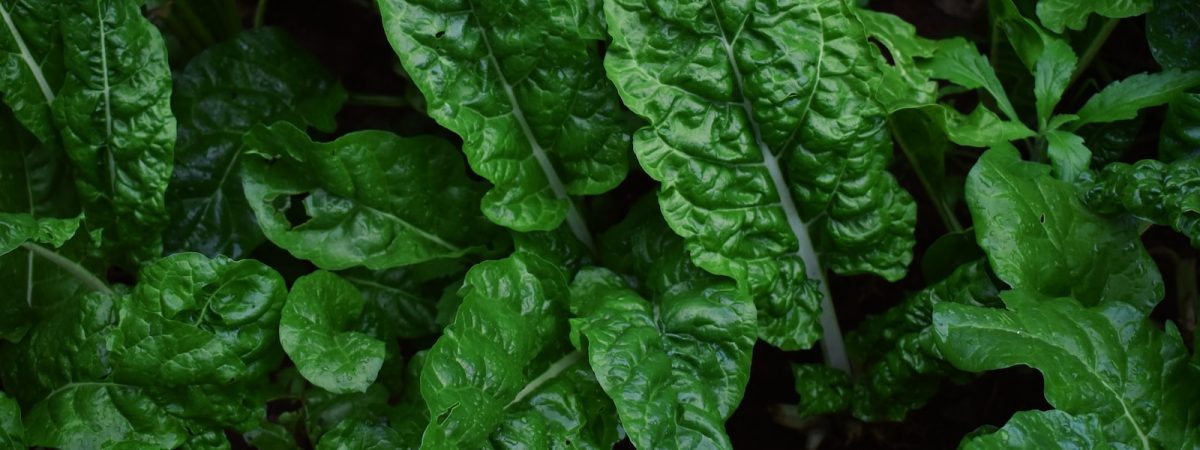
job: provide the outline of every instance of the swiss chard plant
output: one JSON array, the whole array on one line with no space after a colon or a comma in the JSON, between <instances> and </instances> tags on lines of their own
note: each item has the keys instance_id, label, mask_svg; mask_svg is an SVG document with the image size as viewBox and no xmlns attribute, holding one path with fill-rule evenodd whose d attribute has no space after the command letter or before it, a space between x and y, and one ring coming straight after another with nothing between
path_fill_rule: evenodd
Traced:
<instances>
[{"instance_id":1,"label":"swiss chard plant","mask_svg":"<svg viewBox=\"0 0 1200 450\"><path fill-rule=\"evenodd\" d=\"M805 448L1200 448L1200 358L1195 354L1200 300L1200 9L1187 0L989 0L965 6L936 1L915 10L852 0L745 1L623 0L387 0L329 3L222 0L0 0L0 448L114 449Z\"/></svg>"}]
</instances>

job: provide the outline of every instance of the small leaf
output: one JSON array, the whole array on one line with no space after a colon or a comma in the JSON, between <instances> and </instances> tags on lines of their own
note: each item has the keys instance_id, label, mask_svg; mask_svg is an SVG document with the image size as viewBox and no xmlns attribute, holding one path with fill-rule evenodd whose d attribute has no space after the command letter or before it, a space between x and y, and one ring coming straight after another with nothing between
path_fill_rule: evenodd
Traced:
<instances>
[{"instance_id":1,"label":"small leaf","mask_svg":"<svg viewBox=\"0 0 1200 450\"><path fill-rule=\"evenodd\" d=\"M1036 99L1037 115L1040 127L1044 129L1067 87L1077 63L1077 57L1068 43L1062 39L1046 37L1042 53L1038 56L1034 73L1035 83L1034 92Z\"/></svg>"},{"instance_id":2,"label":"small leaf","mask_svg":"<svg viewBox=\"0 0 1200 450\"><path fill-rule=\"evenodd\" d=\"M1047 154L1053 167L1053 172L1058 179L1069 182L1073 182L1084 172L1088 170L1092 157L1091 151L1084 144L1083 138L1073 133L1059 130L1052 130L1044 134L1047 144Z\"/></svg>"},{"instance_id":3,"label":"small leaf","mask_svg":"<svg viewBox=\"0 0 1200 450\"><path fill-rule=\"evenodd\" d=\"M988 59L979 53L974 44L962 38L953 38L948 40L940 41L938 50L927 66L933 78L948 80L956 84L973 89L985 89L996 101L998 106L1008 119L1019 123L1019 119L1009 100Z\"/></svg>"},{"instance_id":4,"label":"small leaf","mask_svg":"<svg viewBox=\"0 0 1200 450\"><path fill-rule=\"evenodd\" d=\"M0 213L0 256L7 254L25 243L47 244L56 248L61 246L74 235L80 224L82 217L71 219L62 219L48 218L36 219L28 214L16 214Z\"/></svg>"},{"instance_id":5,"label":"small leaf","mask_svg":"<svg viewBox=\"0 0 1200 450\"><path fill-rule=\"evenodd\" d=\"M1140 109L1163 104L1170 102L1187 89L1200 85L1200 70L1182 71L1174 69L1162 72L1138 74L1110 84L1089 99L1077 114L1079 119L1072 124L1074 128L1090 123L1110 122L1134 118Z\"/></svg>"},{"instance_id":6,"label":"small leaf","mask_svg":"<svg viewBox=\"0 0 1200 450\"><path fill-rule=\"evenodd\" d=\"M320 388L336 393L363 392L373 383L382 365L385 354L383 342L358 332L348 331L354 328L364 307L364 301L353 285L330 272L318 271L296 280L284 306L280 323L280 341L284 350L296 365L303 377Z\"/></svg>"}]
</instances>

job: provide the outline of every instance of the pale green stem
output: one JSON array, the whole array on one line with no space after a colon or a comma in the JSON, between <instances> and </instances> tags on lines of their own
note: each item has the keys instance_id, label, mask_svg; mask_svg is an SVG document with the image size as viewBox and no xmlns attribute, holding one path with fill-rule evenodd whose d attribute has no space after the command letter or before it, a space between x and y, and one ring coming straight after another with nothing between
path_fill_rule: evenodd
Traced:
<instances>
[{"instance_id":1,"label":"pale green stem","mask_svg":"<svg viewBox=\"0 0 1200 450\"><path fill-rule=\"evenodd\" d=\"M1113 31L1119 22L1119 19L1109 18L1103 25L1081 57L1072 74L1067 85L1068 87L1077 80L1090 65Z\"/></svg>"},{"instance_id":2,"label":"pale green stem","mask_svg":"<svg viewBox=\"0 0 1200 450\"><path fill-rule=\"evenodd\" d=\"M113 295L114 293L104 282L89 271L75 262L62 256L57 253L39 245L27 242L20 245L24 248L52 262L73 276L86 286L98 292L108 295Z\"/></svg>"},{"instance_id":3,"label":"pale green stem","mask_svg":"<svg viewBox=\"0 0 1200 450\"><path fill-rule=\"evenodd\" d=\"M534 392L542 386L582 359L583 355L580 351L575 351L566 355L549 366L546 371L530 382L520 391L516 394L512 401L508 403L505 407L506 408L518 403Z\"/></svg>"}]
</instances>

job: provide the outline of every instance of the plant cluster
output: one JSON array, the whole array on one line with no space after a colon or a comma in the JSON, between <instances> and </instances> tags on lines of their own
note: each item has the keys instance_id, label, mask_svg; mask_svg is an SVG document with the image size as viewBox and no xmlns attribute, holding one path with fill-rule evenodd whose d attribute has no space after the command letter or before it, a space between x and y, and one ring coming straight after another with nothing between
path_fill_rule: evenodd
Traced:
<instances>
[{"instance_id":1,"label":"plant cluster","mask_svg":"<svg viewBox=\"0 0 1200 450\"><path fill-rule=\"evenodd\" d=\"M139 449L610 448L625 440L637 448L732 448L725 426L744 398L756 344L793 352L819 347L826 364L794 364L796 416L902 422L950 383L968 383L981 372L1026 365L1041 373L1048 410L1026 411L962 437L961 448L1200 448L1200 361L1194 352L1200 210L1200 10L1191 0L988 0L989 52L963 36L929 40L903 19L851 0L386 0L351 6L375 11L410 89L403 99L350 95L331 71L283 29L262 25L281 1L0 0L0 448ZM895 305L858 323L838 319L831 279L865 276L895 282L919 271L926 287L878 303ZM1106 82L1090 72L1107 39L1121 20L1145 22L1145 40L1161 69ZM338 114L349 100L428 117L420 129L345 131ZM1141 237L1153 224L1184 238L1151 256ZM1133 139L1149 127L1157 143ZM918 234L941 236L919 246Z\"/></svg>"}]
</instances>

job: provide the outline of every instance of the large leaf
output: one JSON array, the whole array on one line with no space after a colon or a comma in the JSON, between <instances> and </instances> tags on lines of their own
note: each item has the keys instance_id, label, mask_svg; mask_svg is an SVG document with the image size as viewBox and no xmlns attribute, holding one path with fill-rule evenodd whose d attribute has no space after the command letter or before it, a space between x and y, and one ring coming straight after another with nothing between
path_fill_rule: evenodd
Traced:
<instances>
[{"instance_id":1,"label":"large leaf","mask_svg":"<svg viewBox=\"0 0 1200 450\"><path fill-rule=\"evenodd\" d=\"M556 3L500 0L459 0L441 3L424 0L378 0L385 30L403 65L428 102L428 114L441 124L463 137L466 156L473 170L496 186L483 197L483 213L494 222L519 231L554 230L565 219L582 242L591 242L584 222L569 196L600 194L618 185L627 172L629 137L623 122L620 103L602 68L598 44L605 39L597 1Z\"/></svg>"},{"instance_id":2,"label":"large leaf","mask_svg":"<svg viewBox=\"0 0 1200 450\"><path fill-rule=\"evenodd\" d=\"M1190 355L1174 325L1168 325L1165 332L1145 319L1145 312L1125 302L1110 302L1088 309L1071 298L1045 298L1028 291L1012 291L1001 294L1009 310L950 304L935 307L934 322L938 347L946 359L960 369L977 372L1027 364L1043 373L1046 400L1056 408L1073 416L1095 415L1104 437L1127 448L1194 448L1200 444L1200 391L1193 382L1200 374L1200 368L1189 363Z\"/></svg>"},{"instance_id":3,"label":"large leaf","mask_svg":"<svg viewBox=\"0 0 1200 450\"><path fill-rule=\"evenodd\" d=\"M1089 0L1085 1L1069 0L1042 0L1037 3L1037 16L1046 27L1057 33L1063 33L1064 27L1076 30L1082 30L1086 25L1090 14L1095 13L1105 17L1114 18L1122 18L1135 16L1145 13L1150 10L1154 2L1150 0Z\"/></svg>"},{"instance_id":4,"label":"large leaf","mask_svg":"<svg viewBox=\"0 0 1200 450\"><path fill-rule=\"evenodd\" d=\"M575 370L583 355L569 350L567 321L568 297L567 273L558 265L530 252L518 251L506 259L484 262L471 268L461 292L463 299L453 322L429 352L421 376L421 393L427 404L430 420L422 441L422 448L456 448L481 446L489 442L500 447L519 446L513 439L551 439L548 443L532 448L560 448L574 443L587 448L609 448L616 440L611 403L599 393L595 379ZM558 418L547 424L546 418ZM557 421L559 426L546 428Z\"/></svg>"},{"instance_id":5,"label":"large leaf","mask_svg":"<svg viewBox=\"0 0 1200 450\"><path fill-rule=\"evenodd\" d=\"M723 429L724 422L740 402L749 374L750 357L756 337L756 325L753 303L726 283L671 290L652 302L645 300L627 286L621 277L607 269L591 268L580 272L571 286L572 311L580 318L572 320L572 330L585 340L589 360L601 385L614 400L624 428L637 448L733 448Z\"/></svg>"},{"instance_id":6,"label":"large leaf","mask_svg":"<svg viewBox=\"0 0 1200 450\"><path fill-rule=\"evenodd\" d=\"M330 272L319 271L297 279L290 292L280 320L280 341L285 351L305 378L317 386L334 393L364 392L376 378L384 359L384 342L353 330L364 307L364 301L353 285Z\"/></svg>"},{"instance_id":7,"label":"large leaf","mask_svg":"<svg viewBox=\"0 0 1200 450\"><path fill-rule=\"evenodd\" d=\"M1176 161L1169 164L1154 160L1142 160L1134 164L1114 163L1105 167L1084 196L1085 203L1098 211L1109 214L1127 212L1141 219L1170 227L1188 237L1194 247L1200 248L1200 157Z\"/></svg>"},{"instance_id":8,"label":"large leaf","mask_svg":"<svg viewBox=\"0 0 1200 450\"><path fill-rule=\"evenodd\" d=\"M1162 72L1138 74L1110 84L1089 99L1077 114L1079 118L1070 125L1076 128L1088 123L1110 122L1134 118L1140 109L1168 103L1187 89L1200 85L1200 70L1181 71L1173 69Z\"/></svg>"},{"instance_id":9,"label":"large leaf","mask_svg":"<svg viewBox=\"0 0 1200 450\"><path fill-rule=\"evenodd\" d=\"M1050 166L1024 161L1013 147L998 147L985 152L966 179L966 198L973 218L977 240L998 277L1012 287L1029 289L1047 296L1071 296L1088 305L1111 301L1132 303L1147 314L1164 295L1163 283L1153 261L1140 242L1135 221L1097 216L1078 200L1076 186L1050 177Z\"/></svg>"},{"instance_id":10,"label":"large leaf","mask_svg":"<svg viewBox=\"0 0 1200 450\"><path fill-rule=\"evenodd\" d=\"M708 271L732 277L757 299L761 338L786 349L807 348L817 338L816 309L821 297L828 297L821 263L840 274L874 273L892 280L902 277L912 256L915 207L911 197L885 169L892 153L882 108L871 99L878 52L867 40L861 24L844 1L827 0L789 6L716 1L662 9L633 0L608 0L604 6L613 40L606 57L606 67L628 107L651 123L635 133L635 153L646 172L661 183L660 206L673 230L685 238L696 264Z\"/></svg>"},{"instance_id":11,"label":"large leaf","mask_svg":"<svg viewBox=\"0 0 1200 450\"><path fill-rule=\"evenodd\" d=\"M108 254L119 262L140 262L161 254L161 234L166 224L164 195L172 170L176 123L170 109L171 77L166 58L166 50L159 32L141 13L141 2L134 0L70 0L62 4L63 53L66 72L62 86L52 105L66 151L74 165L76 186L86 214L88 230L103 230L102 243Z\"/></svg>"},{"instance_id":12,"label":"large leaf","mask_svg":"<svg viewBox=\"0 0 1200 450\"><path fill-rule=\"evenodd\" d=\"M188 385L202 383L225 384L234 380L245 381L265 375L279 363L281 356L278 345L280 317L287 293L282 277L266 265L254 260L236 261L221 256L211 259L199 253L179 253L153 262L142 269L138 285L123 311L114 346L115 376L125 382L161 385ZM213 371L225 376L215 378Z\"/></svg>"},{"instance_id":13,"label":"large leaf","mask_svg":"<svg viewBox=\"0 0 1200 450\"><path fill-rule=\"evenodd\" d=\"M1152 54L1159 64L1165 68L1174 68L1185 69L1200 68L1200 34L1195 32L1197 24L1200 23L1200 8L1196 8L1194 3L1189 0L1155 0L1153 9L1146 16L1146 36Z\"/></svg>"},{"instance_id":14,"label":"large leaf","mask_svg":"<svg viewBox=\"0 0 1200 450\"><path fill-rule=\"evenodd\" d=\"M325 132L333 132L335 114L346 97L344 90L318 62L280 30L267 28L245 31L234 40L214 46L192 60L176 78L172 106L178 121L178 141L175 154L176 164L167 196L171 232L165 236L166 252L197 251L212 256L220 253L239 259L263 241L263 236L243 192L239 166L244 148L242 135L256 124L288 121L301 127L311 125Z\"/></svg>"},{"instance_id":15,"label":"large leaf","mask_svg":"<svg viewBox=\"0 0 1200 450\"><path fill-rule=\"evenodd\" d=\"M362 131L345 135L330 143L314 143L302 130L287 122L278 122L269 128L258 126L246 136L246 144L258 155L243 162L243 187L266 237L299 258L311 260L320 268L334 270L358 266L381 269L485 251L495 238L494 228L477 211L484 186L467 178L460 157L446 141L431 137L404 138L385 131ZM299 218L294 210L301 198L304 211Z\"/></svg>"},{"instance_id":16,"label":"large leaf","mask_svg":"<svg viewBox=\"0 0 1200 450\"><path fill-rule=\"evenodd\" d=\"M71 450L98 450L106 444L134 440L150 444L157 448L174 448L183 443L187 435L182 422L166 413L137 388L100 382L96 383L83 382L68 384L57 389L44 400L36 404L28 413L26 420L26 440L29 445Z\"/></svg>"},{"instance_id":17,"label":"large leaf","mask_svg":"<svg viewBox=\"0 0 1200 450\"><path fill-rule=\"evenodd\" d=\"M12 110L17 119L41 142L57 148L60 141L53 119L51 107L62 84L64 74L63 59L63 39L60 29L61 3L56 1L11 1L0 4L0 93L0 97Z\"/></svg>"},{"instance_id":18,"label":"large leaf","mask_svg":"<svg viewBox=\"0 0 1200 450\"><path fill-rule=\"evenodd\" d=\"M1170 104L1162 129L1159 140L1159 157L1165 161L1172 161L1184 158L1192 158L1200 156L1200 93L1185 93L1180 95Z\"/></svg>"},{"instance_id":19,"label":"large leaf","mask_svg":"<svg viewBox=\"0 0 1200 450\"><path fill-rule=\"evenodd\" d=\"M960 448L964 450L1017 449L1051 449L1055 448L1068 449L1111 449L1098 418L1089 414L1077 417L1060 411L1024 411L1014 414L1005 426L995 432L969 438L963 442Z\"/></svg>"}]
</instances>

